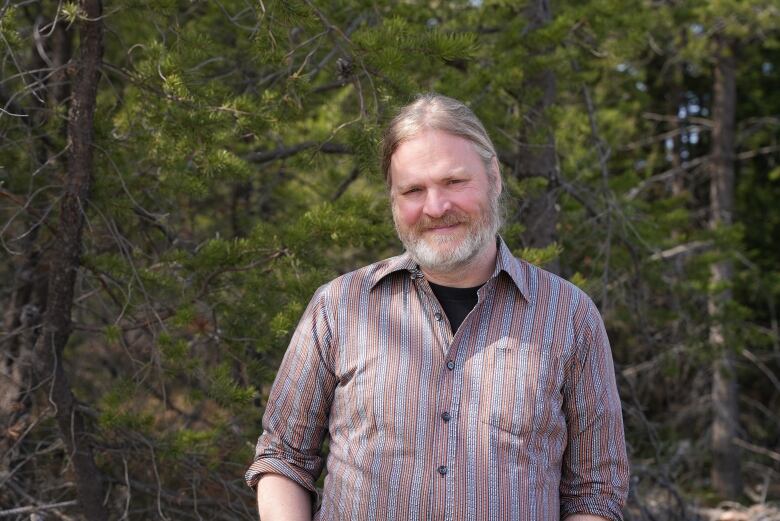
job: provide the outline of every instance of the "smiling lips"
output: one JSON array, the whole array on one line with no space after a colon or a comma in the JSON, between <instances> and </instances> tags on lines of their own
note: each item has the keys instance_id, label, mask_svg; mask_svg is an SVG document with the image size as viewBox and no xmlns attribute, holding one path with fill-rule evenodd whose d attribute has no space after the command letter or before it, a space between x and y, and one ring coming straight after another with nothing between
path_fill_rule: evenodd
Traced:
<instances>
[{"instance_id":1,"label":"smiling lips","mask_svg":"<svg viewBox=\"0 0 780 521\"><path fill-rule=\"evenodd\" d=\"M430 227L426 228L425 232L426 231L431 232L448 231L453 229L460 225L462 223L453 223L451 224L444 224Z\"/></svg>"}]
</instances>

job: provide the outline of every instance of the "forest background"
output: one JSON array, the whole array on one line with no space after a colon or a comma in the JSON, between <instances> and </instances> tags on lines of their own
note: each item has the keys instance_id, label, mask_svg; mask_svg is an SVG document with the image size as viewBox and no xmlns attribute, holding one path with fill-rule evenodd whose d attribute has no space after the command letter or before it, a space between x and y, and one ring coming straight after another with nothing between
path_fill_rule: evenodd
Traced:
<instances>
[{"instance_id":1,"label":"forest background","mask_svg":"<svg viewBox=\"0 0 780 521\"><path fill-rule=\"evenodd\" d=\"M144 0L113 1L1 0L0 5L0 354L0 516L10 519L256 519L253 494L241 481L257 438L268 389L295 324L316 287L337 275L400 252L378 168L377 146L383 124L418 92L435 91L466 101L484 121L499 150L510 205L503 237L518 255L552 269L588 291L601 309L611 338L632 466L632 484L625 517L632 520L700 519L725 501L733 520L780 500L780 247L780 6L773 0L404 1Z\"/></svg>"}]
</instances>

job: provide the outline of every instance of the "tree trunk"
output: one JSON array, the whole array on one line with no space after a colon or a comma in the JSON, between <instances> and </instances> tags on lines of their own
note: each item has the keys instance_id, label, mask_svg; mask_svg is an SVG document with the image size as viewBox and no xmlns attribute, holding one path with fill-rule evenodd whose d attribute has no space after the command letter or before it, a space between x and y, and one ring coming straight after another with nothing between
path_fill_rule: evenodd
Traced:
<instances>
[{"instance_id":1,"label":"tree trunk","mask_svg":"<svg viewBox=\"0 0 780 521\"><path fill-rule=\"evenodd\" d=\"M77 61L67 128L69 144L65 185L59 211L58 235L53 248L49 273L47 307L42 324L42 330L35 347L37 376L49 399L55 407L55 416L75 473L79 505L86 519L93 521L107 519L107 512L103 505L104 491L101 476L94 461L90 438L86 433L84 419L76 407L76 401L63 368L63 352L70 336L74 287L80 263L80 255L85 214L91 184L92 164L93 124L103 47L102 9L100 0L81 0L80 5L83 17L80 23L80 53Z\"/></svg>"},{"instance_id":2,"label":"tree trunk","mask_svg":"<svg viewBox=\"0 0 780 521\"><path fill-rule=\"evenodd\" d=\"M713 411L712 442L713 465L711 471L713 488L725 499L737 499L741 494L740 455L738 448L733 441L738 434L739 418L737 381L734 369L733 348L727 344L724 323L725 305L730 301L733 270L731 261L725 259L715 262L711 267L711 290L708 303L710 318L709 342L714 350L712 400ZM717 41L714 88L710 192L710 229L715 230L732 224L734 201L735 116L736 88L734 46L722 36Z\"/></svg>"},{"instance_id":3,"label":"tree trunk","mask_svg":"<svg viewBox=\"0 0 780 521\"><path fill-rule=\"evenodd\" d=\"M541 248L557 241L558 208L557 204L558 170L554 137L547 116L548 109L553 104L556 94L556 78L552 70L544 69L530 76L523 84L523 97L534 99L524 116L526 123L519 136L520 145L516 156L515 173L519 178L540 177L546 178L548 183L541 194L536 194L525 201L519 217L525 228L522 238L524 246ZM529 31L535 31L552 20L550 0L532 0L525 11L529 21ZM544 267L558 274L560 268L557 257Z\"/></svg>"}]
</instances>

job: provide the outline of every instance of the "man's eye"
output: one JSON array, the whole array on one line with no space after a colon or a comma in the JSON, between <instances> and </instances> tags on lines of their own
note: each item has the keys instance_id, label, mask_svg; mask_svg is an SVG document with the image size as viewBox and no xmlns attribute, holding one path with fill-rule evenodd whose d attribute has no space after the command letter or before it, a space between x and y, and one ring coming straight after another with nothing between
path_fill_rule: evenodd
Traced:
<instances>
[{"instance_id":1,"label":"man's eye","mask_svg":"<svg viewBox=\"0 0 780 521\"><path fill-rule=\"evenodd\" d=\"M448 181L448 184L453 185L453 184L457 184L462 182L462 180L458 179L453 179Z\"/></svg>"},{"instance_id":2,"label":"man's eye","mask_svg":"<svg viewBox=\"0 0 780 521\"><path fill-rule=\"evenodd\" d=\"M403 192L403 195L407 195L412 194L417 192L421 192L419 188L412 188Z\"/></svg>"}]
</instances>

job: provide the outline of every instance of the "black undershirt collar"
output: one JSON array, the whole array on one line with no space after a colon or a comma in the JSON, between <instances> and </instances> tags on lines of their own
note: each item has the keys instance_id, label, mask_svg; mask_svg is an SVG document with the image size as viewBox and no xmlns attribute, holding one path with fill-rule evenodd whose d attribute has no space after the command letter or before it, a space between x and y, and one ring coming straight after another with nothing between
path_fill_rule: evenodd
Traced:
<instances>
[{"instance_id":1,"label":"black undershirt collar","mask_svg":"<svg viewBox=\"0 0 780 521\"><path fill-rule=\"evenodd\" d=\"M429 284L434 294L440 303L449 321L453 334L455 333L470 311L474 308L478 301L478 291L483 285L469 288L464 288L444 286L433 283L429 281Z\"/></svg>"}]
</instances>

